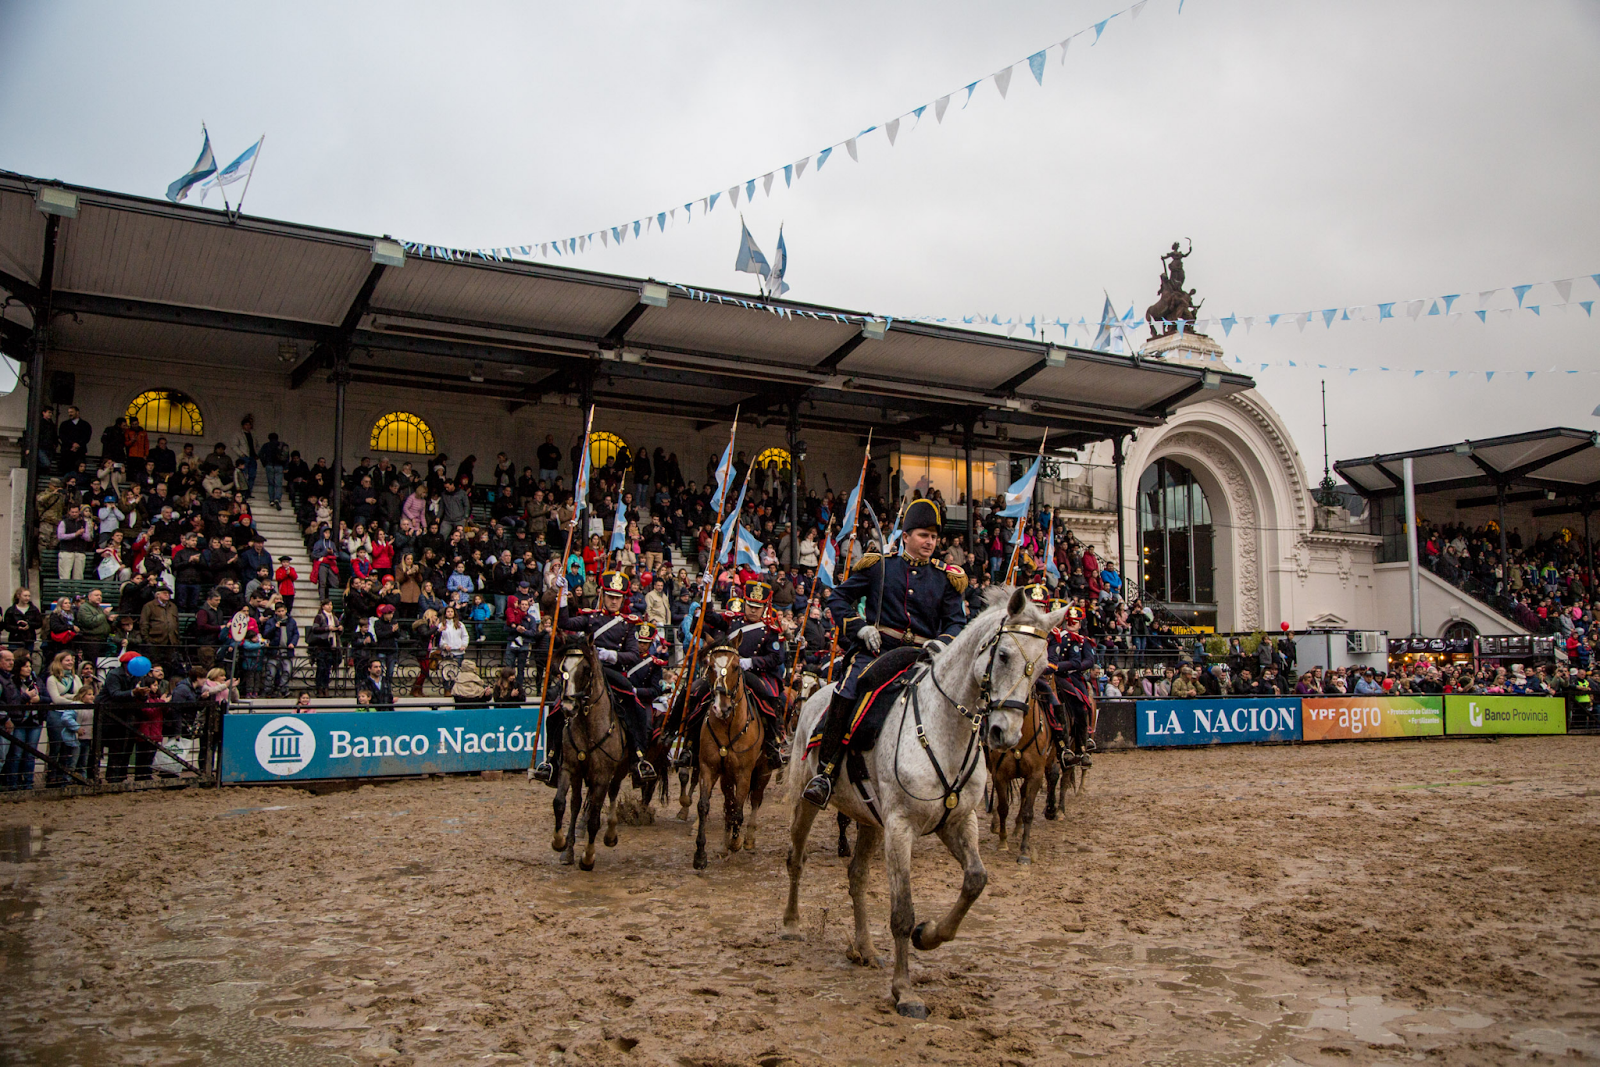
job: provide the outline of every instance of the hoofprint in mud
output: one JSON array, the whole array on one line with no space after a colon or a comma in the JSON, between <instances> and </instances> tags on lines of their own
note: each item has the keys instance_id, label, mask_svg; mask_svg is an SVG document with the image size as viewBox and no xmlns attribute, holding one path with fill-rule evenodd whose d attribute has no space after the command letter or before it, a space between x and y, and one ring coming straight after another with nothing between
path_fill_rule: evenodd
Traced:
<instances>
[{"instance_id":1,"label":"hoofprint in mud","mask_svg":"<svg viewBox=\"0 0 1600 1067\"><path fill-rule=\"evenodd\" d=\"M855 931L848 958L864 966L877 965L865 893L867 871L881 846L890 885L894 967L891 990L899 1014L926 1019L927 1007L913 992L908 948L931 951L955 937L964 917L983 891L988 877L980 852L979 821L988 775L981 744L1007 749L1019 743L1025 709L1046 656L1048 635L1067 613L1065 608L1049 615L1038 610L1020 590L1005 588L991 595L991 603L926 667L914 668L909 681L889 709L877 745L866 755L867 781L859 788L842 776L830 804L857 823L858 835L849 874ZM791 882L782 920L786 936L800 937L799 891L809 832L819 810L799 796L802 786L815 773L818 757L804 746L830 704L832 685L815 693L802 708L786 773L792 817L787 867ZM916 922L911 883L912 844L916 838L935 833L963 868L962 884L955 903L939 922Z\"/></svg>"}]
</instances>

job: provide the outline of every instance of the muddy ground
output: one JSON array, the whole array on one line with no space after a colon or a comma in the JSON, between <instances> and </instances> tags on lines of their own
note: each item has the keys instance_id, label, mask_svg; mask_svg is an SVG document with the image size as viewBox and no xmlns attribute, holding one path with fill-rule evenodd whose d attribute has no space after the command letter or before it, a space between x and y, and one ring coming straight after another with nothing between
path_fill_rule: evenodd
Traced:
<instances>
[{"instance_id":1,"label":"muddy ground","mask_svg":"<svg viewBox=\"0 0 1600 1067\"><path fill-rule=\"evenodd\" d=\"M632 828L589 875L559 864L549 848L551 791L518 778L405 781L320 796L289 787L191 790L0 806L0 1062L32 1064L657 1063L666 1064L1055 1063L1088 1057L1110 1063L1207 1064L1497 1063L1600 1056L1600 738L1378 743L1104 754L1064 821L1036 823L1037 862L1024 868L986 839L990 884L955 942L913 961L930 1019L902 1020L887 1006L888 974L847 963L845 868L819 820L802 900L805 941L779 939L786 816L774 802L760 820L756 851L691 871L692 829L669 816ZM918 917L944 910L959 874L933 838L916 850ZM882 867L873 877L874 935L890 950Z\"/></svg>"}]
</instances>

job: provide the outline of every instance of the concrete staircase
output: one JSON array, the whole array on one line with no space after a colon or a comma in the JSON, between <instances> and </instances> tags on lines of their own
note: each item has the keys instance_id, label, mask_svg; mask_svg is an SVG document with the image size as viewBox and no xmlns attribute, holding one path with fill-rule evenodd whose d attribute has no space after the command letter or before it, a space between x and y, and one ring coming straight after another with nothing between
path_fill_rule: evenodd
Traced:
<instances>
[{"instance_id":1,"label":"concrete staircase","mask_svg":"<svg viewBox=\"0 0 1600 1067\"><path fill-rule=\"evenodd\" d=\"M311 563L291 507L286 500L282 511L272 508L264 499L253 503L252 511L256 528L265 539L267 551L273 556L275 573L279 556L289 556L299 576L296 582L296 599L292 614L301 629L303 646L318 607L314 583L311 578Z\"/></svg>"}]
</instances>

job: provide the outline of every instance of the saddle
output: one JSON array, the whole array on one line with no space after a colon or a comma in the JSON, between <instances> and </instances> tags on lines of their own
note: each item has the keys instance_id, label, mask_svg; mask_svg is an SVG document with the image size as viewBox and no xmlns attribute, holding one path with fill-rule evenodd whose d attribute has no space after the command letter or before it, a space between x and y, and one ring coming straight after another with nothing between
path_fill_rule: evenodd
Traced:
<instances>
[{"instance_id":1,"label":"saddle","mask_svg":"<svg viewBox=\"0 0 1600 1067\"><path fill-rule=\"evenodd\" d=\"M921 658L923 649L913 646L905 646L882 654L863 673L858 681L858 697L844 737L846 751L853 753L870 752L875 746L889 710L907 683L910 670ZM819 745L822 739L826 715L823 722L819 722L807 744L807 751Z\"/></svg>"}]
</instances>

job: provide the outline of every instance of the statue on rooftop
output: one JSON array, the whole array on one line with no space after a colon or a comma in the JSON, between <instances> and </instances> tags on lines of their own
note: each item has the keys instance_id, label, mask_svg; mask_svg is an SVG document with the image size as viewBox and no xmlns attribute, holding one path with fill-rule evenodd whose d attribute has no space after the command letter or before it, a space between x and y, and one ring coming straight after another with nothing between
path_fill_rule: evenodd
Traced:
<instances>
[{"instance_id":1,"label":"statue on rooftop","mask_svg":"<svg viewBox=\"0 0 1600 1067\"><path fill-rule=\"evenodd\" d=\"M1179 331L1181 322L1184 332L1193 332L1200 304L1195 299L1195 289L1184 289L1186 277L1183 261L1192 253L1192 241L1188 241L1188 249L1181 250L1178 242L1173 243L1169 252L1162 255L1163 268L1156 302L1146 309L1145 317L1150 326L1152 339Z\"/></svg>"}]
</instances>

